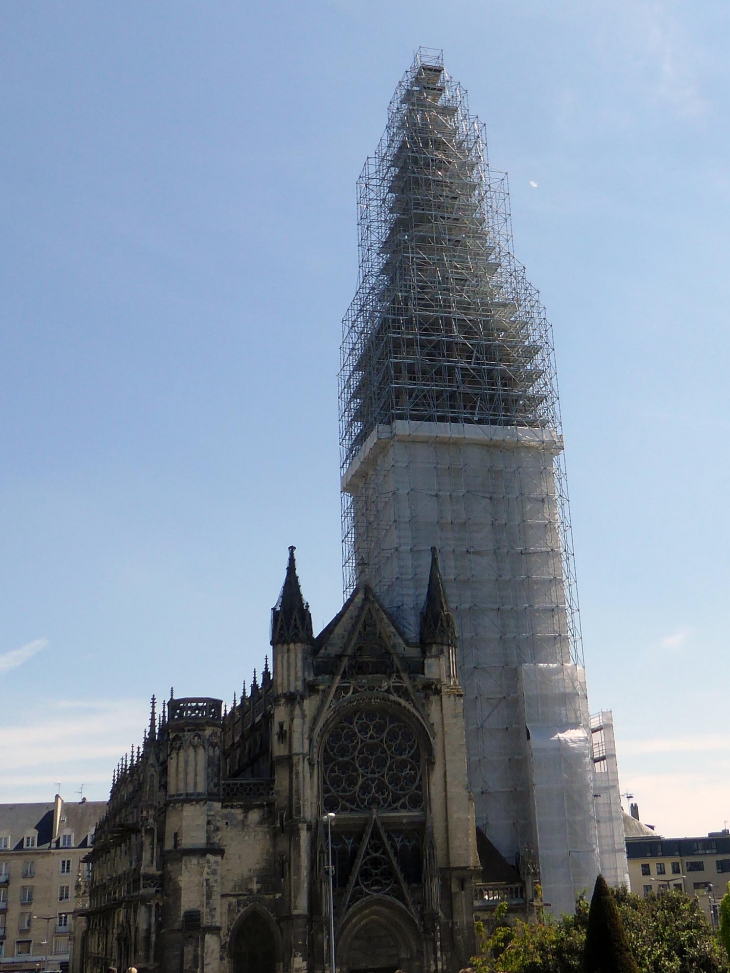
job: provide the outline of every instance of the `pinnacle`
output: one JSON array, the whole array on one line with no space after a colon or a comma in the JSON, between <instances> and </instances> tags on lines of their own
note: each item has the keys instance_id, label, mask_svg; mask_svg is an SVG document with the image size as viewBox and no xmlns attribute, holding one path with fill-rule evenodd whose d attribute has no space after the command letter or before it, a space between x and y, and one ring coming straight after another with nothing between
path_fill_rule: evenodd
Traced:
<instances>
[{"instance_id":1,"label":"pinnacle","mask_svg":"<svg viewBox=\"0 0 730 973\"><path fill-rule=\"evenodd\" d=\"M296 564L294 555L295 547L290 545L288 562L285 579L278 601L272 612L272 645L291 643L309 643L313 640L312 622L308 604L304 601L296 569Z\"/></svg>"},{"instance_id":2,"label":"pinnacle","mask_svg":"<svg viewBox=\"0 0 730 973\"><path fill-rule=\"evenodd\" d=\"M433 644L454 645L456 641L455 623L447 601L439 566L437 548L431 547L431 564L426 599L421 621L421 643L425 645Z\"/></svg>"}]
</instances>

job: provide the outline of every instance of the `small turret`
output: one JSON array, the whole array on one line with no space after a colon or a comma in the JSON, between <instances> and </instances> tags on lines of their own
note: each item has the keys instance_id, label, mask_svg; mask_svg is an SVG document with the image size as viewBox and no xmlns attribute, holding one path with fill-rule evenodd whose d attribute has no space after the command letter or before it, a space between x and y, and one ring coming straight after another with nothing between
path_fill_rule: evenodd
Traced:
<instances>
[{"instance_id":1,"label":"small turret","mask_svg":"<svg viewBox=\"0 0 730 973\"><path fill-rule=\"evenodd\" d=\"M296 547L290 546L289 557L285 580L277 603L272 612L272 630L271 645L296 644L311 644L313 640L312 620L308 604L304 602L296 569L294 553Z\"/></svg>"}]
</instances>

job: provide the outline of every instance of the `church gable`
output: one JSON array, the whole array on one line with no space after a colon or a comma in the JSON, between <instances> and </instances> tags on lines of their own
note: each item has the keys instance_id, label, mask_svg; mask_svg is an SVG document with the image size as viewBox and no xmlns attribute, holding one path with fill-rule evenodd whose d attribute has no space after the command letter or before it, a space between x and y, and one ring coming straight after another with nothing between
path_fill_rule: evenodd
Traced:
<instances>
[{"instance_id":1,"label":"church gable","mask_svg":"<svg viewBox=\"0 0 730 973\"><path fill-rule=\"evenodd\" d=\"M369 586L364 586L354 592L337 615L315 640L315 672L332 673L337 670L332 665L332 660L351 655L371 663L371 671L375 672L388 656L397 657L409 671L414 673L423 672L421 646L407 642L387 611Z\"/></svg>"},{"instance_id":2,"label":"church gable","mask_svg":"<svg viewBox=\"0 0 730 973\"><path fill-rule=\"evenodd\" d=\"M407 643L370 588L366 587L355 591L341 612L317 639L317 651L313 661L314 678L325 684L332 679L315 720L315 737L333 704L359 693L377 693L396 697L413 706L422 714L422 702L418 689L424 673L424 661L421 646Z\"/></svg>"}]
</instances>

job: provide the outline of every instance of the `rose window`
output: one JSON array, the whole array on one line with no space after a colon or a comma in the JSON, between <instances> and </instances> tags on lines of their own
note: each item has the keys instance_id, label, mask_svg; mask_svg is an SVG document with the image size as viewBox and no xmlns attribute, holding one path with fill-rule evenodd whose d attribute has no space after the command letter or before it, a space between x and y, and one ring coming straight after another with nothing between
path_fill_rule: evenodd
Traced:
<instances>
[{"instance_id":1,"label":"rose window","mask_svg":"<svg viewBox=\"0 0 730 973\"><path fill-rule=\"evenodd\" d=\"M327 812L390 811L420 811L424 805L420 748L415 731L388 711L373 709L366 709L344 716L330 731L325 742L323 754L323 793L324 807Z\"/></svg>"}]
</instances>

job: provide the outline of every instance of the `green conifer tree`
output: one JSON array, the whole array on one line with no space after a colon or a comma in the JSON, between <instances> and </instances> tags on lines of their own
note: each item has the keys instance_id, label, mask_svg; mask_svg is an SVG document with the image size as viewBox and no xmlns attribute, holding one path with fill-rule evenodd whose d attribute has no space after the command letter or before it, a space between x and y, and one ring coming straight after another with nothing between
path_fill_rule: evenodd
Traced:
<instances>
[{"instance_id":1,"label":"green conifer tree","mask_svg":"<svg viewBox=\"0 0 730 973\"><path fill-rule=\"evenodd\" d=\"M599 875L596 881L590 907L584 954L584 973L638 973L638 968L630 950L626 933L615 902L603 877Z\"/></svg>"}]
</instances>

